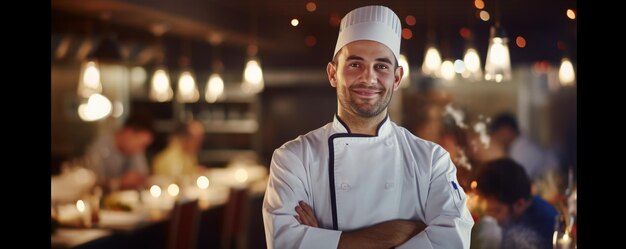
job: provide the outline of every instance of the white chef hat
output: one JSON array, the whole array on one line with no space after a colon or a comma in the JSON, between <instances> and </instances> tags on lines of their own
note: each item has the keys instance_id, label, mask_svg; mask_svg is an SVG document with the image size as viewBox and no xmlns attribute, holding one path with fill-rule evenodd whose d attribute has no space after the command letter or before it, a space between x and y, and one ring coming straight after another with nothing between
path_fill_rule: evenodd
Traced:
<instances>
[{"instance_id":1,"label":"white chef hat","mask_svg":"<svg viewBox=\"0 0 626 249\"><path fill-rule=\"evenodd\" d=\"M338 38L333 56L333 58L342 47L351 42L359 40L369 40L379 42L387 46L393 53L396 59L399 59L401 38L401 22L397 15L390 9L384 6L376 6L372 5L358 8L351 11L342 18Z\"/></svg>"}]
</instances>

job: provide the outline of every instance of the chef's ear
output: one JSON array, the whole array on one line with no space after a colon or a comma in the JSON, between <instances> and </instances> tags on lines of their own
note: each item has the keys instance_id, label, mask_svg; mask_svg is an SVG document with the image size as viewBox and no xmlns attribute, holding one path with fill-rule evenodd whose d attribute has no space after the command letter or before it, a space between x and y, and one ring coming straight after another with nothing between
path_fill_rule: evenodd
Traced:
<instances>
[{"instance_id":1,"label":"chef's ear","mask_svg":"<svg viewBox=\"0 0 626 249\"><path fill-rule=\"evenodd\" d=\"M336 79L336 74L337 70L335 65L333 62L329 62L327 65L327 72L329 81L331 85L331 86L335 87L337 86Z\"/></svg>"},{"instance_id":2,"label":"chef's ear","mask_svg":"<svg viewBox=\"0 0 626 249\"><path fill-rule=\"evenodd\" d=\"M404 69L402 66L398 66L395 70L394 72L394 76L393 91L395 91L399 88L401 83L402 83L402 78L405 72L404 73Z\"/></svg>"}]
</instances>

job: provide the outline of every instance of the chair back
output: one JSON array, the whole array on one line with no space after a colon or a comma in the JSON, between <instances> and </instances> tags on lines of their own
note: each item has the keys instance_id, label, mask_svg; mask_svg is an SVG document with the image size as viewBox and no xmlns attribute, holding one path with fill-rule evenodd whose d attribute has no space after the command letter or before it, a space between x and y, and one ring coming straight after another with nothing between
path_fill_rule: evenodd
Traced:
<instances>
[{"instance_id":1,"label":"chair back","mask_svg":"<svg viewBox=\"0 0 626 249\"><path fill-rule=\"evenodd\" d=\"M198 238L198 234L200 215L198 204L198 199L194 200L181 200L177 201L172 211L169 228L167 249L195 249Z\"/></svg>"},{"instance_id":2,"label":"chair back","mask_svg":"<svg viewBox=\"0 0 626 249\"><path fill-rule=\"evenodd\" d=\"M247 248L247 230L249 209L248 190L244 188L244 189L231 188L227 203L224 210L225 214L223 218L221 242L221 249L231 249L236 248L238 249Z\"/></svg>"}]
</instances>

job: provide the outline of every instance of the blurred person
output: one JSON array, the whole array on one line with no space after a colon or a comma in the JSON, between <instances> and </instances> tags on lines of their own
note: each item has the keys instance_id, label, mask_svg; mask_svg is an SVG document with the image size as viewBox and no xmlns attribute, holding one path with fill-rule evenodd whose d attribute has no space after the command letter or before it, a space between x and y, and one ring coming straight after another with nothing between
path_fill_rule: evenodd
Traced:
<instances>
[{"instance_id":1,"label":"blurred person","mask_svg":"<svg viewBox=\"0 0 626 249\"><path fill-rule=\"evenodd\" d=\"M547 171L559 168L556 156L549 151L543 148L534 141L527 135L520 131L517 120L511 113L502 113L495 116L489 126L489 132L492 142L501 145L509 157L513 159L523 167L530 178L533 181L545 175Z\"/></svg>"},{"instance_id":2,"label":"blurred person","mask_svg":"<svg viewBox=\"0 0 626 249\"><path fill-rule=\"evenodd\" d=\"M387 109L394 91L398 89L404 70L398 63L400 44L401 21L391 9L383 6L365 6L351 11L342 19L338 39L332 61L327 64L327 72L331 87L336 87L338 107L332 122L284 144L274 152L270 167L270 174L262 210L268 248L468 248L473 221L466 205L467 198L463 189L458 184L455 167L446 151L435 143L418 138L389 119Z\"/></svg>"},{"instance_id":3,"label":"blurred person","mask_svg":"<svg viewBox=\"0 0 626 249\"><path fill-rule=\"evenodd\" d=\"M479 195L485 202L485 214L494 218L502 228L502 241L501 248L552 248L552 236L554 231L557 212L555 208L540 197L531 195L530 179L521 165L509 158L502 158L487 163L481 171L477 179L477 191Z\"/></svg>"},{"instance_id":4,"label":"blurred person","mask_svg":"<svg viewBox=\"0 0 626 249\"><path fill-rule=\"evenodd\" d=\"M146 149L153 141L154 133L154 129L151 117L144 113L140 114L131 114L124 123L122 127L112 132L108 131L102 132L89 146L85 155L88 162L87 167L94 171L97 176L97 184L103 187L106 192L114 191L122 189L135 189L143 186L149 173L149 169L145 153Z\"/></svg>"},{"instance_id":5,"label":"blurred person","mask_svg":"<svg viewBox=\"0 0 626 249\"><path fill-rule=\"evenodd\" d=\"M179 125L171 136L165 149L154 156L153 163L154 175L166 176L174 178L180 176L192 176L204 167L198 165L198 155L202 147L205 132L203 124L198 121L192 120L185 123L179 124Z\"/></svg>"},{"instance_id":6,"label":"blurred person","mask_svg":"<svg viewBox=\"0 0 626 249\"><path fill-rule=\"evenodd\" d=\"M470 249L500 249L502 242L502 230L493 217L485 215L479 217L477 222L473 228L472 233L472 241Z\"/></svg>"}]
</instances>

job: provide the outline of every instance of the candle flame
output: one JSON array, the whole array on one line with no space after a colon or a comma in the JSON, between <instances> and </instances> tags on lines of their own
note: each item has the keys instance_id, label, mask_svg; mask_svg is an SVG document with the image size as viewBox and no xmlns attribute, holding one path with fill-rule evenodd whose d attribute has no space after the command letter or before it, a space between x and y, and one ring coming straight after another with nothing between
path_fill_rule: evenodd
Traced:
<instances>
[{"instance_id":1,"label":"candle flame","mask_svg":"<svg viewBox=\"0 0 626 249\"><path fill-rule=\"evenodd\" d=\"M208 178L205 176L199 176L197 179L197 186L202 189L206 189L208 188L210 183Z\"/></svg>"},{"instance_id":2,"label":"candle flame","mask_svg":"<svg viewBox=\"0 0 626 249\"><path fill-rule=\"evenodd\" d=\"M85 208L85 204L83 200L79 200L76 202L76 206L79 212L82 212L80 213L84 212L86 207Z\"/></svg>"},{"instance_id":3,"label":"candle flame","mask_svg":"<svg viewBox=\"0 0 626 249\"><path fill-rule=\"evenodd\" d=\"M151 186L150 190L150 194L154 197L156 198L160 196L161 194L161 188L159 186L155 185L154 185L152 186Z\"/></svg>"},{"instance_id":4,"label":"candle flame","mask_svg":"<svg viewBox=\"0 0 626 249\"><path fill-rule=\"evenodd\" d=\"M234 176L236 181L242 183L246 181L247 181L248 177L248 172L244 169L240 169L242 168L235 170L235 174Z\"/></svg>"},{"instance_id":5,"label":"candle flame","mask_svg":"<svg viewBox=\"0 0 626 249\"><path fill-rule=\"evenodd\" d=\"M168 186L168 190L167 190L170 195L174 197L178 195L179 194L179 190L180 190L178 186L179 185L177 185L173 183Z\"/></svg>"}]
</instances>

